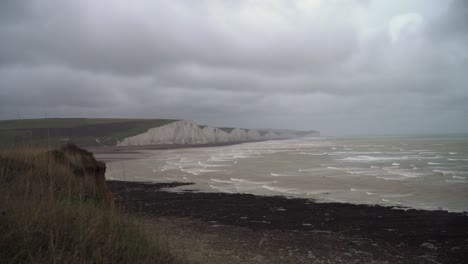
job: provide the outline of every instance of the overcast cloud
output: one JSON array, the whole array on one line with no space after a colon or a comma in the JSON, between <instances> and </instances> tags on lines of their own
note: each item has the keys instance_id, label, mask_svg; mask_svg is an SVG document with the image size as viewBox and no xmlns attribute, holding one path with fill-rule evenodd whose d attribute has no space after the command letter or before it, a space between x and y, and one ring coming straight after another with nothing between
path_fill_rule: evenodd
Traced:
<instances>
[{"instance_id":1,"label":"overcast cloud","mask_svg":"<svg viewBox=\"0 0 468 264\"><path fill-rule=\"evenodd\" d=\"M468 1L412 0L201 0L132 0L1 0L0 5L0 119L51 117L133 117L193 119L202 124L225 126L317 129L328 135L418 133L468 133Z\"/></svg>"}]
</instances>

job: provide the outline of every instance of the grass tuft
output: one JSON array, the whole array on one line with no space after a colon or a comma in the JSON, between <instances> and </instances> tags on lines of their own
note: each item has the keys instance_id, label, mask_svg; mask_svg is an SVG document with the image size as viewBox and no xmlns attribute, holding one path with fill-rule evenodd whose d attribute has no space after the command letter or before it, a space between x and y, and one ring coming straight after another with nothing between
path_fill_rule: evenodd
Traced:
<instances>
[{"instance_id":1,"label":"grass tuft","mask_svg":"<svg viewBox=\"0 0 468 264\"><path fill-rule=\"evenodd\" d=\"M76 176L71 168L54 160L45 149L17 147L0 153L0 263L169 263L188 263L170 254L167 244L152 236L147 236L138 221L120 212L105 205L94 184Z\"/></svg>"}]
</instances>

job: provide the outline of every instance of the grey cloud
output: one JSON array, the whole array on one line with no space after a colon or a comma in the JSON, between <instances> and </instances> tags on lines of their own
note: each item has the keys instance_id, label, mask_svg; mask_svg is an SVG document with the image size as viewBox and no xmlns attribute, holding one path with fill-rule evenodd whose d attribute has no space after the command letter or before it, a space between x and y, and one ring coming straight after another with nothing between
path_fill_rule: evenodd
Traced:
<instances>
[{"instance_id":1,"label":"grey cloud","mask_svg":"<svg viewBox=\"0 0 468 264\"><path fill-rule=\"evenodd\" d=\"M213 125L229 125L245 127L286 127L302 129L316 128L330 134L363 133L419 133L428 130L439 132L467 132L468 126L464 121L468 108L464 102L468 97L466 72L468 68L466 18L467 6L465 1L457 0L452 3L430 2L430 9L425 2L392 1L392 8L377 9L389 2L382 1L315 1L304 2L279 0L275 1L144 1L78 1L30 0L20 1L5 0L0 3L0 119L21 116L40 117L45 110L51 116L100 116L186 118ZM416 27L405 31L406 19L399 22L400 37L396 40L389 34L393 17L409 15L421 18ZM445 9L441 14L427 12Z\"/></svg>"},{"instance_id":2,"label":"grey cloud","mask_svg":"<svg viewBox=\"0 0 468 264\"><path fill-rule=\"evenodd\" d=\"M463 38L467 40L468 29L466 26L468 23L468 2L463 0L453 0L443 16L436 19L433 23L431 28L429 28L429 32L435 35L439 40L443 40L449 38Z\"/></svg>"},{"instance_id":3,"label":"grey cloud","mask_svg":"<svg viewBox=\"0 0 468 264\"><path fill-rule=\"evenodd\" d=\"M70 1L51 1L55 4L46 5L47 1L30 2L30 4L36 3L36 8L32 8L30 16L37 19L18 19L2 27L1 34L6 36L0 55L4 63L34 63L43 62L64 64L69 67L89 70L113 72L119 74L148 74L155 70L177 64L194 62L207 65L269 71L279 70L283 72L307 68L313 70L332 66L337 61L345 61L356 47L355 31L344 23L324 28L318 28L314 24L316 20L284 32L264 33L260 31L248 34L223 32L221 26L209 19L209 9L201 4L196 12L178 16L180 6L156 1L151 13L145 14L156 17L155 21L148 22L148 17L140 17L136 14L121 14L123 10L118 10L114 16L111 11L97 8L88 11L89 6ZM242 30L241 26L234 25L233 30ZM92 1L88 5L100 5Z\"/></svg>"}]
</instances>

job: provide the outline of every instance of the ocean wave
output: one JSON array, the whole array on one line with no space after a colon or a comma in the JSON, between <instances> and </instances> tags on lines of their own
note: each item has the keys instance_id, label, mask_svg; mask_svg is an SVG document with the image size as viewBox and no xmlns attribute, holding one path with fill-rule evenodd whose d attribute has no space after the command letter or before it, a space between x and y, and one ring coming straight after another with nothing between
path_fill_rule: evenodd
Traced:
<instances>
[{"instance_id":1,"label":"ocean wave","mask_svg":"<svg viewBox=\"0 0 468 264\"><path fill-rule=\"evenodd\" d=\"M212 156L211 158L206 161L217 162L231 162L235 159L233 157L221 156Z\"/></svg>"},{"instance_id":2,"label":"ocean wave","mask_svg":"<svg viewBox=\"0 0 468 264\"><path fill-rule=\"evenodd\" d=\"M346 169L334 167L333 166L329 166L328 168L327 166L327 169L338 170L342 171L345 170L346 170Z\"/></svg>"},{"instance_id":3,"label":"ocean wave","mask_svg":"<svg viewBox=\"0 0 468 264\"><path fill-rule=\"evenodd\" d=\"M320 156L329 155L328 153L319 153L303 152L298 153L304 155L316 156Z\"/></svg>"},{"instance_id":4,"label":"ocean wave","mask_svg":"<svg viewBox=\"0 0 468 264\"><path fill-rule=\"evenodd\" d=\"M224 172L227 170L223 170L207 169L199 169L200 172L203 173L219 172Z\"/></svg>"},{"instance_id":5,"label":"ocean wave","mask_svg":"<svg viewBox=\"0 0 468 264\"><path fill-rule=\"evenodd\" d=\"M468 159L464 159L454 158L448 158L448 160L453 161L468 161Z\"/></svg>"},{"instance_id":6,"label":"ocean wave","mask_svg":"<svg viewBox=\"0 0 468 264\"><path fill-rule=\"evenodd\" d=\"M276 177L294 177L299 175L291 174L286 174L274 173L270 173L271 176Z\"/></svg>"},{"instance_id":7,"label":"ocean wave","mask_svg":"<svg viewBox=\"0 0 468 264\"><path fill-rule=\"evenodd\" d=\"M200 169L185 169L181 167L180 170L181 171L185 172L189 174L195 175L196 176L200 175Z\"/></svg>"},{"instance_id":8,"label":"ocean wave","mask_svg":"<svg viewBox=\"0 0 468 264\"><path fill-rule=\"evenodd\" d=\"M338 160L347 161L352 161L365 162L380 161L399 160L405 160L410 158L408 156L396 157L388 157L390 156L383 157L371 156L361 155L359 156L354 156L341 159Z\"/></svg>"},{"instance_id":9,"label":"ocean wave","mask_svg":"<svg viewBox=\"0 0 468 264\"><path fill-rule=\"evenodd\" d=\"M417 178L423 176L425 176L426 175L422 173L418 173L405 170L389 169L387 171L388 173L398 175L409 178Z\"/></svg>"},{"instance_id":10,"label":"ocean wave","mask_svg":"<svg viewBox=\"0 0 468 264\"><path fill-rule=\"evenodd\" d=\"M323 171L326 169L322 168L313 168L309 169L298 169L299 172L304 172L319 171Z\"/></svg>"},{"instance_id":11,"label":"ocean wave","mask_svg":"<svg viewBox=\"0 0 468 264\"><path fill-rule=\"evenodd\" d=\"M244 179L234 178L230 178L231 181L237 182L250 184L255 185L261 185L277 183L279 181L252 181Z\"/></svg>"},{"instance_id":12,"label":"ocean wave","mask_svg":"<svg viewBox=\"0 0 468 264\"><path fill-rule=\"evenodd\" d=\"M272 191L284 193L290 194L294 194L297 189L295 188L289 188L275 187L267 185L263 185L262 188Z\"/></svg>"},{"instance_id":13,"label":"ocean wave","mask_svg":"<svg viewBox=\"0 0 468 264\"><path fill-rule=\"evenodd\" d=\"M199 165L205 168L214 168L225 167L229 167L233 165L231 164L211 164L203 163L199 161L198 164Z\"/></svg>"},{"instance_id":14,"label":"ocean wave","mask_svg":"<svg viewBox=\"0 0 468 264\"><path fill-rule=\"evenodd\" d=\"M441 174L445 175L464 174L468 174L468 172L466 171L460 171L448 170L438 169L434 169L433 172L443 173Z\"/></svg>"},{"instance_id":15,"label":"ocean wave","mask_svg":"<svg viewBox=\"0 0 468 264\"><path fill-rule=\"evenodd\" d=\"M159 170L162 171L175 170L179 170L180 168L179 166L175 165L165 165Z\"/></svg>"},{"instance_id":16,"label":"ocean wave","mask_svg":"<svg viewBox=\"0 0 468 264\"><path fill-rule=\"evenodd\" d=\"M468 183L468 181L466 180L445 180L445 182L452 183L466 183L464 184Z\"/></svg>"},{"instance_id":17,"label":"ocean wave","mask_svg":"<svg viewBox=\"0 0 468 264\"><path fill-rule=\"evenodd\" d=\"M375 178L380 179L382 179L388 181L404 181L405 179L406 178L398 177L389 177L379 176Z\"/></svg>"},{"instance_id":18,"label":"ocean wave","mask_svg":"<svg viewBox=\"0 0 468 264\"><path fill-rule=\"evenodd\" d=\"M188 162L189 161L183 162L177 161L179 162L166 162L167 165L176 166L193 166L198 165L198 161Z\"/></svg>"},{"instance_id":19,"label":"ocean wave","mask_svg":"<svg viewBox=\"0 0 468 264\"><path fill-rule=\"evenodd\" d=\"M437 159L441 159L445 158L445 157L438 155L434 156L428 156L430 157L422 156L411 156L408 158L413 159L421 160L426 159L432 159L430 160Z\"/></svg>"},{"instance_id":20,"label":"ocean wave","mask_svg":"<svg viewBox=\"0 0 468 264\"><path fill-rule=\"evenodd\" d=\"M214 182L221 183L225 183L229 184L233 183L233 181L223 180L215 179L211 179L209 180Z\"/></svg>"},{"instance_id":21,"label":"ocean wave","mask_svg":"<svg viewBox=\"0 0 468 264\"><path fill-rule=\"evenodd\" d=\"M436 154L437 154L437 152L429 151L424 151L422 152L418 152L419 155Z\"/></svg>"},{"instance_id":22,"label":"ocean wave","mask_svg":"<svg viewBox=\"0 0 468 264\"><path fill-rule=\"evenodd\" d=\"M352 175L373 175L378 174L382 171L368 170L350 170L348 171L345 172Z\"/></svg>"},{"instance_id":23,"label":"ocean wave","mask_svg":"<svg viewBox=\"0 0 468 264\"><path fill-rule=\"evenodd\" d=\"M251 155L235 155L234 154L233 159L242 159L255 158L259 158L263 156Z\"/></svg>"},{"instance_id":24,"label":"ocean wave","mask_svg":"<svg viewBox=\"0 0 468 264\"><path fill-rule=\"evenodd\" d=\"M380 196L383 198L402 198L411 196L414 194L385 194Z\"/></svg>"},{"instance_id":25,"label":"ocean wave","mask_svg":"<svg viewBox=\"0 0 468 264\"><path fill-rule=\"evenodd\" d=\"M336 151L331 153L332 154L344 155L348 155L371 154L383 154L382 152L378 151Z\"/></svg>"}]
</instances>

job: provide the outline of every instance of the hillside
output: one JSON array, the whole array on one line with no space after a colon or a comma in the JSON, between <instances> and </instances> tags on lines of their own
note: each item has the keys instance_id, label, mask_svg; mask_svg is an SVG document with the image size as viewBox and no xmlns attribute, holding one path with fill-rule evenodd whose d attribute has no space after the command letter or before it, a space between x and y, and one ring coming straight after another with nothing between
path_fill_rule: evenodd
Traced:
<instances>
[{"instance_id":1,"label":"hillside","mask_svg":"<svg viewBox=\"0 0 468 264\"><path fill-rule=\"evenodd\" d=\"M52 118L48 119L33 119L11 120L0 121L0 146L5 146L17 144L46 145L44 144L59 145L70 141L81 146L103 146L101 145L113 146L125 138L145 132L151 128L157 127L171 123L177 120L161 119L108 119L76 118Z\"/></svg>"},{"instance_id":2,"label":"hillside","mask_svg":"<svg viewBox=\"0 0 468 264\"><path fill-rule=\"evenodd\" d=\"M189 120L151 119L101 119L79 118L51 118L49 119L29 119L0 121L0 146L9 146L17 144L38 145L50 145L55 146L70 142L82 146L120 146L143 145L172 144L202 144L243 142L276 139L282 139L306 136L319 136L318 131L304 131L261 129L219 128L201 125Z\"/></svg>"},{"instance_id":3,"label":"hillside","mask_svg":"<svg viewBox=\"0 0 468 264\"><path fill-rule=\"evenodd\" d=\"M148 234L143 227L143 222L136 219L113 207L113 195L108 188L105 179L106 164L96 160L92 154L82 149L70 145L50 152L42 148L16 147L0 151L0 263L77 263L146 263L179 264L189 262L168 250L166 242L155 233Z\"/></svg>"}]
</instances>

